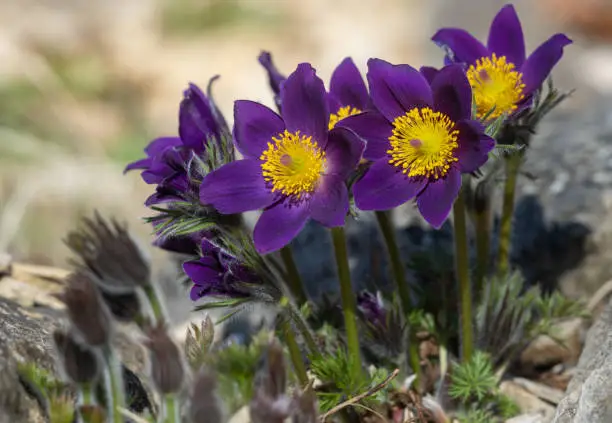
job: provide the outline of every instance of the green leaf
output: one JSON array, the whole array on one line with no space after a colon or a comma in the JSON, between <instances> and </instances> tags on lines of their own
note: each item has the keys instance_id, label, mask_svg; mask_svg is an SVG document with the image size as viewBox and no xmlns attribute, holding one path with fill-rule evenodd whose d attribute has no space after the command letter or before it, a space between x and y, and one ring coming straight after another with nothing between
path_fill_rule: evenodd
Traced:
<instances>
[{"instance_id":1,"label":"green leaf","mask_svg":"<svg viewBox=\"0 0 612 423\"><path fill-rule=\"evenodd\" d=\"M495 375L491 361L488 355L480 351L476 351L473 355L470 361L455 365L451 376L451 383L449 389L449 393L452 398L465 402L472 402L481 403L494 392L497 386L497 379Z\"/></svg>"}]
</instances>

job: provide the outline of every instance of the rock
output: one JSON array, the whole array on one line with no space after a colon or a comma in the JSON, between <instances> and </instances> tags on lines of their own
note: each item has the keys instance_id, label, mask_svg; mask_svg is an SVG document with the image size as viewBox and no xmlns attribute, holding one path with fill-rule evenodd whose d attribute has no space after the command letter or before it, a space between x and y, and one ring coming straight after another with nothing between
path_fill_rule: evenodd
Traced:
<instances>
[{"instance_id":1,"label":"rock","mask_svg":"<svg viewBox=\"0 0 612 423\"><path fill-rule=\"evenodd\" d=\"M249 408L248 406L244 406L241 408L230 418L229 423L250 423L250 413Z\"/></svg>"},{"instance_id":2,"label":"rock","mask_svg":"<svg viewBox=\"0 0 612 423\"><path fill-rule=\"evenodd\" d=\"M558 406L553 423L608 423L612 421L612 300L589 331L585 345L574 375L566 391L566 395Z\"/></svg>"},{"instance_id":3,"label":"rock","mask_svg":"<svg viewBox=\"0 0 612 423\"><path fill-rule=\"evenodd\" d=\"M542 400L532 393L520 385L513 381L503 381L500 386L500 391L514 401L520 409L522 413L538 415L541 417L543 422L550 422L555 412L555 407Z\"/></svg>"},{"instance_id":4,"label":"rock","mask_svg":"<svg viewBox=\"0 0 612 423\"><path fill-rule=\"evenodd\" d=\"M524 414L522 415L516 416L506 421L505 423L546 423L542 416L538 414Z\"/></svg>"},{"instance_id":5,"label":"rock","mask_svg":"<svg viewBox=\"0 0 612 423\"><path fill-rule=\"evenodd\" d=\"M10 276L0 277L0 423L30 423L46 422L43 411L35 395L21 384L17 371L18 363L34 363L60 378L50 335L56 328L65 327L66 323L62 307L51 295L61 289L63 276L68 273L62 270L35 266L19 265L12 263ZM146 404L151 396L150 390L140 384L146 380L146 353L144 347L134 341L135 335L133 328L120 326L113 342L124 366L125 385L132 389L132 398ZM6 299L5 294L13 297Z\"/></svg>"},{"instance_id":6,"label":"rock","mask_svg":"<svg viewBox=\"0 0 612 423\"><path fill-rule=\"evenodd\" d=\"M579 358L587 331L587 323L584 319L578 318L574 318L557 323L553 330L555 334L556 340L548 336L540 336L533 341L522 353L520 359L520 369L527 374L536 374L538 368L549 367L562 363L568 366L572 366L576 364Z\"/></svg>"},{"instance_id":7,"label":"rock","mask_svg":"<svg viewBox=\"0 0 612 423\"><path fill-rule=\"evenodd\" d=\"M563 391L550 387L546 385L522 378L514 378L513 382L527 390L539 398L555 405L559 403L563 397Z\"/></svg>"}]
</instances>

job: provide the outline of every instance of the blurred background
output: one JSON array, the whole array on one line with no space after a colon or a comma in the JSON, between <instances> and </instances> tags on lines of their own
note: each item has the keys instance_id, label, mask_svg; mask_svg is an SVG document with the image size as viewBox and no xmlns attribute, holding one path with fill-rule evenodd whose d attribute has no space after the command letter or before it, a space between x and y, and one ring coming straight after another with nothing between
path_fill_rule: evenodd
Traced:
<instances>
[{"instance_id":1,"label":"blurred background","mask_svg":"<svg viewBox=\"0 0 612 423\"><path fill-rule=\"evenodd\" d=\"M65 266L67 251L61 240L81 215L97 210L125 221L148 244L150 230L140 219L148 213L142 203L151 191L136 172L123 176L124 165L141 156L143 147L154 137L177 134L178 104L188 81L204 87L211 76L222 75L213 92L230 123L233 100L243 98L273 105L264 71L256 60L262 48L271 52L280 70L288 74L299 62L311 61L326 82L337 63L350 55L365 73L367 58L378 57L397 63L440 65L443 53L428 40L439 26L462 26L484 39L491 19L505 1L489 0L44 0L0 0L0 251L8 251L15 259L32 263ZM515 4L526 33L529 52L555 32L566 31L575 42L554 74L557 85L563 89L578 88L577 95L563 107L577 109L594 97L612 93L612 3L608 0L517 0Z\"/></svg>"}]
</instances>

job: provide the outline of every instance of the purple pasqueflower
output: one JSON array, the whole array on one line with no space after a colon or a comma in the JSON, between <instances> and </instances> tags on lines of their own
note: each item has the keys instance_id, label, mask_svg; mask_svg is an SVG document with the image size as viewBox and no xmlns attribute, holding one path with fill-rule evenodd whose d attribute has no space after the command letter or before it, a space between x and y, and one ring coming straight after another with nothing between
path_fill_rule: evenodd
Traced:
<instances>
[{"instance_id":1,"label":"purple pasqueflower","mask_svg":"<svg viewBox=\"0 0 612 423\"><path fill-rule=\"evenodd\" d=\"M302 63L284 82L281 91L282 117L267 107L255 102L243 100L235 103L234 143L245 159L227 164L205 176L200 188L201 203L212 206L222 214L233 214L253 210L264 209L255 227L253 236L256 249L259 253L264 254L277 250L288 244L301 230L310 217L328 227L342 226L349 208L348 193L345 181L360 160L365 145L356 134L345 128L335 128L329 132L329 112L324 85L310 64Z\"/></svg>"},{"instance_id":2,"label":"purple pasqueflower","mask_svg":"<svg viewBox=\"0 0 612 423\"><path fill-rule=\"evenodd\" d=\"M183 264L183 269L187 276L193 281L194 285L191 290L190 297L194 301L206 296L226 296L236 298L246 296L246 293L240 289L239 282L252 283L256 281L256 277L248 269L238 262L237 258L215 245L207 239L203 239L201 243L201 257L197 260L188 261Z\"/></svg>"},{"instance_id":3,"label":"purple pasqueflower","mask_svg":"<svg viewBox=\"0 0 612 423\"><path fill-rule=\"evenodd\" d=\"M451 57L446 57L445 61L467 64L467 76L472 88L477 110L477 116L481 118L489 113L495 106L494 110L489 116L493 119L507 113L512 115L530 105L533 93L540 88L552 69L562 57L564 47L573 42L564 34L555 34L537 48L530 56L526 59L524 35L519 19L513 5L507 4L501 9L493 20L490 28L487 47L465 30L456 28L442 28L431 38L434 42L448 49Z\"/></svg>"},{"instance_id":4,"label":"purple pasqueflower","mask_svg":"<svg viewBox=\"0 0 612 423\"><path fill-rule=\"evenodd\" d=\"M387 313L385 309L383 301L379 293L375 295L369 292L365 291L357 295L357 305L366 320L375 325L382 326L384 327L386 323Z\"/></svg>"},{"instance_id":5,"label":"purple pasqueflower","mask_svg":"<svg viewBox=\"0 0 612 423\"><path fill-rule=\"evenodd\" d=\"M331 77L327 101L330 114L329 129L333 129L338 122L349 116L355 115L371 108L371 102L366 85L357 67L351 58L347 57L339 64L333 72ZM274 64L270 52L262 52L259 57L259 61L267 71L270 86L275 95L275 100L280 111L280 93L282 84L286 79L278 70Z\"/></svg>"},{"instance_id":6,"label":"purple pasqueflower","mask_svg":"<svg viewBox=\"0 0 612 423\"><path fill-rule=\"evenodd\" d=\"M164 137L153 140L145 149L146 158L128 164L125 171L140 169L143 180L148 184L156 185L156 192L148 198L145 204L149 206L161 203L186 200L189 195L195 192L197 198L197 189L190 177L188 168L195 155L206 160L206 150L211 142L220 147L224 140L224 133L228 132L223 119L211 98L206 96L195 84L190 84L184 93L179 109L179 137ZM210 163L211 167L218 167L219 163ZM217 78L212 78L209 84L209 91L211 83Z\"/></svg>"},{"instance_id":7,"label":"purple pasqueflower","mask_svg":"<svg viewBox=\"0 0 612 423\"><path fill-rule=\"evenodd\" d=\"M363 210L389 210L415 198L422 216L433 226L439 228L447 217L461 187L461 174L475 171L487 161L488 153L494 146L494 140L485 134L483 124L471 119L471 106L472 94L468 80L460 65L449 65L439 71L430 84L420 72L408 65L394 65L379 59L370 59L368 63L368 78L372 100L379 112L371 111L346 119L345 125L361 135L367 142L364 158L374 161L362 178L355 183L353 190L357 207Z\"/></svg>"}]
</instances>

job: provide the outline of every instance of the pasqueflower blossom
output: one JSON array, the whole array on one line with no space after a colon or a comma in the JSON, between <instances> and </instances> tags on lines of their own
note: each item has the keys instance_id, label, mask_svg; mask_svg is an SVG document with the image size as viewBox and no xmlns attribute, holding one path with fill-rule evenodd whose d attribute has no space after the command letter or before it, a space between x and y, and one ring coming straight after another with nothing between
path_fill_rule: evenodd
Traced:
<instances>
[{"instance_id":1,"label":"pasqueflower blossom","mask_svg":"<svg viewBox=\"0 0 612 423\"><path fill-rule=\"evenodd\" d=\"M349 208L348 191L345 181L360 160L364 147L363 142L350 130L339 127L329 130L330 115L324 84L309 64L303 63L283 82L281 92L282 116L258 103L244 100L235 102L234 113L234 143L245 159L229 163L205 176L200 189L200 198L203 204L210 205L223 214L231 214L254 210L263 209L253 233L255 246L259 253L264 254L277 250L288 244L301 230L310 217L328 227L342 226Z\"/></svg>"},{"instance_id":2,"label":"pasqueflower blossom","mask_svg":"<svg viewBox=\"0 0 612 423\"><path fill-rule=\"evenodd\" d=\"M226 296L234 298L246 296L244 291L240 289L239 282L252 283L257 280L254 274L239 262L236 257L223 250L208 240L204 238L201 243L201 257L197 260L188 261L183 264L183 269L187 276L191 279L194 284L190 293L190 297L194 301L206 296Z\"/></svg>"},{"instance_id":3,"label":"pasqueflower blossom","mask_svg":"<svg viewBox=\"0 0 612 423\"><path fill-rule=\"evenodd\" d=\"M331 77L327 99L330 114L329 129L333 129L340 121L349 116L355 115L371 108L371 102L366 85L357 67L351 58L347 57L339 64L333 72ZM275 66L269 52L262 52L259 58L259 62L263 65L267 72L270 86L275 95L275 100L280 110L281 104L279 95L281 86L285 79Z\"/></svg>"},{"instance_id":4,"label":"pasqueflower blossom","mask_svg":"<svg viewBox=\"0 0 612 423\"><path fill-rule=\"evenodd\" d=\"M461 174L475 171L487 161L489 151L494 147L494 140L485 134L483 124L471 119L472 92L467 78L460 65L450 65L439 71L430 84L420 72L408 65L394 65L379 59L370 59L368 63L368 79L372 101L379 112L371 111L347 118L344 125L362 136L367 142L364 158L374 161L363 177L356 182L353 190L357 207L363 210L389 210L415 198L422 216L433 226L439 228L447 217L461 187Z\"/></svg>"},{"instance_id":5,"label":"pasqueflower blossom","mask_svg":"<svg viewBox=\"0 0 612 423\"><path fill-rule=\"evenodd\" d=\"M506 114L511 115L529 106L534 92L539 89L563 54L564 47L573 42L564 34L555 34L537 48L530 56L526 59L524 35L519 19L513 5L504 5L491 23L487 47L465 30L456 28L442 28L431 38L435 43L446 48L449 54L445 59L446 63L463 63L466 67L467 76L472 88L477 110L477 116L481 118L487 115L493 119ZM494 107L494 111L489 114Z\"/></svg>"},{"instance_id":6,"label":"pasqueflower blossom","mask_svg":"<svg viewBox=\"0 0 612 423\"><path fill-rule=\"evenodd\" d=\"M142 178L148 184L157 185L155 193L147 199L146 205L150 205L185 200L194 190L197 198L197 187L189 174L189 166L195 156L202 157L210 142L220 146L224 142L225 122L219 113L213 101L209 98L194 84L190 84L179 107L179 137L164 137L155 139L145 148L146 158L133 162L126 167L125 172L136 169L142 169Z\"/></svg>"}]
</instances>

